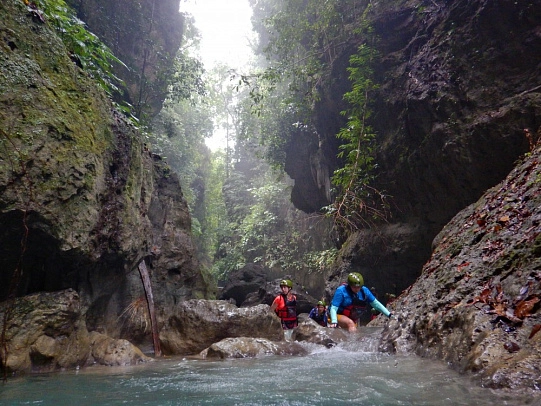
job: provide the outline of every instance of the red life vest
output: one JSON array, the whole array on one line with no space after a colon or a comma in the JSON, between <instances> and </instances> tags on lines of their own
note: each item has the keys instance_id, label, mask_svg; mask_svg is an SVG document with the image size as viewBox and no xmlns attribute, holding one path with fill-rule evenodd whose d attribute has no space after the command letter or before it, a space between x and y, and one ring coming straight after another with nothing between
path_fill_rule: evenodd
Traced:
<instances>
[{"instance_id":1,"label":"red life vest","mask_svg":"<svg viewBox=\"0 0 541 406\"><path fill-rule=\"evenodd\" d=\"M340 313L349 318L355 322L366 312L368 308L368 304L365 297L364 293L361 288L363 299L359 299L358 294L355 294L352 290L346 288L346 290L350 295L352 299L352 304L348 306L343 308L343 309Z\"/></svg>"},{"instance_id":2,"label":"red life vest","mask_svg":"<svg viewBox=\"0 0 541 406\"><path fill-rule=\"evenodd\" d=\"M291 300L287 300L287 295L281 294L279 303L275 311L278 316L284 322L289 322L296 321L297 319L296 306L297 300L295 295L292 295Z\"/></svg>"}]
</instances>

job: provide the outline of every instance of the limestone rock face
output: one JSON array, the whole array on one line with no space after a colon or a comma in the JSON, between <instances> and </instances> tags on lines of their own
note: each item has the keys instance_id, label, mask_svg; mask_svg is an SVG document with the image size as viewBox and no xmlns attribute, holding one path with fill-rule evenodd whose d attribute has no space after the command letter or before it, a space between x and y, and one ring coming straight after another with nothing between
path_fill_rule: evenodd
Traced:
<instances>
[{"instance_id":1,"label":"limestone rock face","mask_svg":"<svg viewBox=\"0 0 541 406\"><path fill-rule=\"evenodd\" d=\"M227 338L211 345L210 347L202 351L199 355L203 358L211 359L216 358L222 359L229 358L252 358L270 355L281 355L298 356L307 355L309 352L297 343L282 341L278 342L260 338L244 337Z\"/></svg>"},{"instance_id":2,"label":"limestone rock face","mask_svg":"<svg viewBox=\"0 0 541 406\"><path fill-rule=\"evenodd\" d=\"M376 134L377 162L375 187L386 195L392 214L384 225L352 235L342 262L330 278L342 281L350 270L368 274L367 283L383 293L399 293L413 283L430 256L432 240L455 214L478 199L488 189L504 179L520 156L529 150L525 129L536 137L540 126L538 118L541 114L540 72L541 54L531 51L541 47L539 28L541 1L520 2L508 1L474 2L463 0L448 2L409 0L398 0L393 2L371 2L370 18L377 40L373 44L381 58L374 68L375 80L381 87L370 95L372 115L369 122ZM335 136L345 124L345 117L339 114L348 107L341 96L352 88L348 78L349 58L363 41L371 43L371 39L351 38L351 42L331 68L332 85L321 90L321 98L314 111L315 131L296 134L288 145L286 170L295 181L291 199L297 207L309 212L320 211L326 199L317 177L327 165L331 174L340 164L336 158L340 141ZM392 233L393 224L403 229L402 233Z\"/></svg>"},{"instance_id":3,"label":"limestone rock face","mask_svg":"<svg viewBox=\"0 0 541 406\"><path fill-rule=\"evenodd\" d=\"M385 323L380 349L400 353L413 352L422 356L444 360L461 372L471 372L485 386L489 387L539 391L541 363L541 228L541 147L537 146L509 175L505 180L485 193L482 198L456 215L434 240L434 251L417 281L389 306L398 319Z\"/></svg>"},{"instance_id":4,"label":"limestone rock face","mask_svg":"<svg viewBox=\"0 0 541 406\"><path fill-rule=\"evenodd\" d=\"M225 338L245 337L260 338L276 341L282 340L284 336L280 320L275 314L270 312L269 305L260 305L252 307L240 308L226 301L219 300L215 301L191 299L178 304L174 310L173 314L160 332L160 338L164 354L196 354L215 343Z\"/></svg>"},{"instance_id":5,"label":"limestone rock face","mask_svg":"<svg viewBox=\"0 0 541 406\"><path fill-rule=\"evenodd\" d=\"M241 306L249 294L255 292L259 292L259 289L265 286L268 278L268 272L262 267L255 264L247 264L238 270L232 271L228 276L228 280L221 293L220 299L225 300L234 299L236 306Z\"/></svg>"},{"instance_id":6,"label":"limestone rock face","mask_svg":"<svg viewBox=\"0 0 541 406\"><path fill-rule=\"evenodd\" d=\"M7 0L0 2L0 186L0 299L72 289L78 293L88 331L98 330L114 338L121 337L136 341L148 341L150 331L143 288L137 266L144 258L147 262L156 300L158 324L168 319L176 302L193 297L206 298L215 295L212 285L200 269L191 239L189 211L177 177L158 156L151 154L143 144L139 130L117 112L102 90L70 59L67 51L51 25L33 19L22 1ZM50 351L49 339L45 338L35 344L38 351Z\"/></svg>"},{"instance_id":7,"label":"limestone rock face","mask_svg":"<svg viewBox=\"0 0 541 406\"><path fill-rule=\"evenodd\" d=\"M168 82L162 78L173 68L176 54L182 42L182 35L184 28L184 19L179 10L179 0L110 1L104 0L70 0L66 1L77 11L77 15L88 27L90 31L97 35L126 66L114 65L116 75L126 83L126 92L121 96L137 109L140 117L147 116L152 117L158 113L167 94Z\"/></svg>"},{"instance_id":8,"label":"limestone rock face","mask_svg":"<svg viewBox=\"0 0 541 406\"><path fill-rule=\"evenodd\" d=\"M6 345L0 348L0 359L5 360L8 372L49 372L61 368L71 368L84 365L89 357L90 349L90 342L84 320L81 312L82 308L79 296L74 290L69 289L64 291L53 293L39 293L19 298L12 302L4 302L0 304L0 329L4 328L3 323L7 311L6 340Z\"/></svg>"}]
</instances>

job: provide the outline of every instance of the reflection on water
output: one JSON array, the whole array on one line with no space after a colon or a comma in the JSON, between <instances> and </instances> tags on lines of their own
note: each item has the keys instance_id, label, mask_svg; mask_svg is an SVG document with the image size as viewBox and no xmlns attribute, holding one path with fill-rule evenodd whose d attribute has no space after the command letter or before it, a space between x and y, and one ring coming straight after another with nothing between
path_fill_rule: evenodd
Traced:
<instances>
[{"instance_id":1,"label":"reflection on water","mask_svg":"<svg viewBox=\"0 0 541 406\"><path fill-rule=\"evenodd\" d=\"M281 357L273 356L256 359L242 359L207 361L172 358L134 367L93 367L82 370L14 378L0 385L0 405L141 405L367 405L381 406L386 405L491 405L538 405L537 401L529 397L519 398L470 385L466 377L457 375L443 364L414 357L400 357L374 352L365 352L370 340L356 340L330 349L315 345L307 345L312 354L304 357Z\"/></svg>"}]
</instances>

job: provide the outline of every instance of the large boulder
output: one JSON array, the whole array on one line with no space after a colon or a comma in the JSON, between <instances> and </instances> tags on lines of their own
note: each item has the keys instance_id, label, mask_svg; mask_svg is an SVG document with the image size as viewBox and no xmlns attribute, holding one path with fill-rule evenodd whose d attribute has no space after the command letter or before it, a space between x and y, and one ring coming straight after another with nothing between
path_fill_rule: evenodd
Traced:
<instances>
[{"instance_id":1,"label":"large boulder","mask_svg":"<svg viewBox=\"0 0 541 406\"><path fill-rule=\"evenodd\" d=\"M160 330L160 339L162 348L165 354L196 354L213 344L225 338L238 337L248 337L268 339L272 341L281 341L284 337L283 331L279 318L271 312L268 305L260 305L252 307L239 308L227 301L215 300L192 299L179 303L175 308L172 316L168 319L167 324Z\"/></svg>"},{"instance_id":2,"label":"large boulder","mask_svg":"<svg viewBox=\"0 0 541 406\"><path fill-rule=\"evenodd\" d=\"M293 342L282 341L278 342L260 338L245 337L227 338L211 345L210 347L202 351L198 356L209 359L214 358L224 359L227 358L251 358L272 355L279 355L298 356L307 355L308 351L303 347L297 343Z\"/></svg>"},{"instance_id":3,"label":"large boulder","mask_svg":"<svg viewBox=\"0 0 541 406\"><path fill-rule=\"evenodd\" d=\"M313 320L309 318L307 314L302 314L299 318L299 325L294 329L291 339L301 342L302 341L325 346L329 348L336 346L339 342L347 341L349 334L347 331L339 328L333 328L323 327Z\"/></svg>"},{"instance_id":4,"label":"large boulder","mask_svg":"<svg viewBox=\"0 0 541 406\"><path fill-rule=\"evenodd\" d=\"M141 350L128 341L123 339L114 339L98 332L91 332L89 336L91 347L91 361L104 365L111 366L120 366L135 365L141 363L152 361L153 359L143 354Z\"/></svg>"},{"instance_id":5,"label":"large boulder","mask_svg":"<svg viewBox=\"0 0 541 406\"><path fill-rule=\"evenodd\" d=\"M79 296L76 291L70 289L52 293L39 293L0 303L0 331L5 331L5 339L0 349L0 357L6 368L7 372L49 372L61 368L72 368L84 365L89 357L90 353L90 342L83 315ZM7 317L7 326L2 325Z\"/></svg>"},{"instance_id":6,"label":"large boulder","mask_svg":"<svg viewBox=\"0 0 541 406\"><path fill-rule=\"evenodd\" d=\"M132 365L153 360L143 354L140 349L125 339L115 339L95 331L88 333L79 295L72 289L55 292L34 294L0 303L0 332L4 328L3 323L6 317L7 321L4 344L0 348L0 359L5 361L6 373L47 372L95 364L108 365Z\"/></svg>"}]
</instances>

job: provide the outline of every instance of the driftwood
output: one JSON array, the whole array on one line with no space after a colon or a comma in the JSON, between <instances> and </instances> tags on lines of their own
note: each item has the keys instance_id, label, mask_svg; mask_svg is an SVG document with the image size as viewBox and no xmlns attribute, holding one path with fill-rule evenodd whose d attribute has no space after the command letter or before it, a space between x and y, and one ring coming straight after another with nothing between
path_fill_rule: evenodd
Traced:
<instances>
[{"instance_id":1,"label":"driftwood","mask_svg":"<svg viewBox=\"0 0 541 406\"><path fill-rule=\"evenodd\" d=\"M144 260L139 263L138 267L142 279L147 301L149 310L151 325L152 336L154 347L154 352L156 357L161 357L162 355L159 339L158 328L156 320L153 297L150 278L146 264Z\"/></svg>"}]
</instances>

